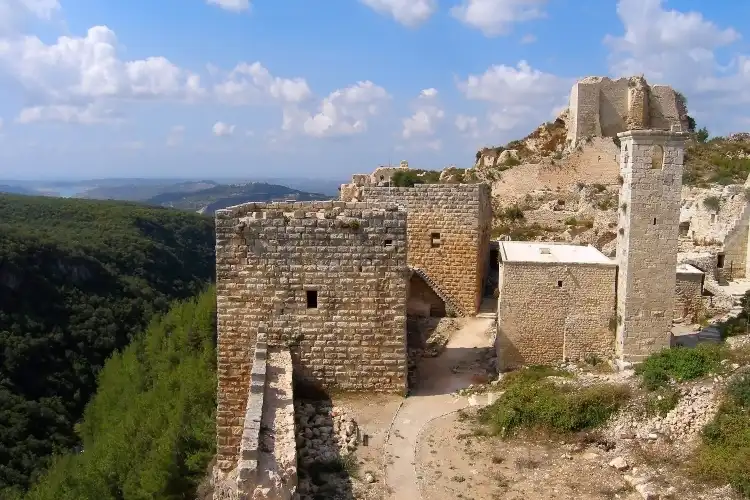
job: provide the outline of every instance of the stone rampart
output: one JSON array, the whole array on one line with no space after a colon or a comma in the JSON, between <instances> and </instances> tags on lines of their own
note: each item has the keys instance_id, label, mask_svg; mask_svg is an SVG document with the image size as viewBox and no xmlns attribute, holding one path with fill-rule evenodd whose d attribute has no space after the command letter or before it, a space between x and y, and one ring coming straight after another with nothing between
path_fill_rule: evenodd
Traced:
<instances>
[{"instance_id":1,"label":"stone rampart","mask_svg":"<svg viewBox=\"0 0 750 500\"><path fill-rule=\"evenodd\" d=\"M526 262L502 262L500 272L498 307L498 333L496 341L498 364L501 369L507 369L527 364L553 364L566 360L580 360L592 355L601 358L611 358L614 352L614 334L612 322L615 314L615 290L616 268L614 264L559 264Z\"/></svg>"},{"instance_id":2,"label":"stone rampart","mask_svg":"<svg viewBox=\"0 0 750 500\"><path fill-rule=\"evenodd\" d=\"M218 367L218 467L226 471L235 466L245 419L245 408L252 364L252 347L259 338L265 339L269 347L290 347L299 378L321 385L351 390L404 391L406 387L406 312L408 272L406 261L407 213L395 206L368 203L322 202L297 202L293 203L249 203L216 212Z\"/></svg>"},{"instance_id":3,"label":"stone rampart","mask_svg":"<svg viewBox=\"0 0 750 500\"><path fill-rule=\"evenodd\" d=\"M424 184L411 187L362 187L361 195L365 202L394 203L406 208L408 215L408 265L422 270L444 291L458 308L460 314L476 314L481 303L483 284L489 263L489 247L491 215L490 188L485 184Z\"/></svg>"},{"instance_id":4,"label":"stone rampart","mask_svg":"<svg viewBox=\"0 0 750 500\"><path fill-rule=\"evenodd\" d=\"M683 129L687 129L686 112L680 96L671 87L660 85L649 86L643 77L611 79L607 77L588 77L576 83L571 90L569 106L568 139L570 146L574 147L584 138L597 136L614 137L619 133L627 130L648 129L657 129L670 130L672 125L681 125Z\"/></svg>"}]
</instances>

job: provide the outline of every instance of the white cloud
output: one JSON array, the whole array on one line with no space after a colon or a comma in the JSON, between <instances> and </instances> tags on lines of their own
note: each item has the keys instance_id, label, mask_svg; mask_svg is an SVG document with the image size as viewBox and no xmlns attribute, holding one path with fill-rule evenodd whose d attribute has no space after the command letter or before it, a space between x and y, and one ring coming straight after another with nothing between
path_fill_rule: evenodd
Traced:
<instances>
[{"instance_id":1,"label":"white cloud","mask_svg":"<svg viewBox=\"0 0 750 500\"><path fill-rule=\"evenodd\" d=\"M488 37L509 34L515 23L522 22L545 16L543 8L548 0L462 0L461 4L451 8L452 15L464 23L479 30Z\"/></svg>"},{"instance_id":2,"label":"white cloud","mask_svg":"<svg viewBox=\"0 0 750 500\"><path fill-rule=\"evenodd\" d=\"M433 136L436 132L436 125L444 118L445 113L437 101L438 91L432 87L421 91L417 101L414 114L407 118L403 119L402 137L405 139L410 139L416 136L426 137Z\"/></svg>"},{"instance_id":3,"label":"white cloud","mask_svg":"<svg viewBox=\"0 0 750 500\"><path fill-rule=\"evenodd\" d=\"M497 65L491 67L482 75L469 75L466 80L458 83L459 88L469 100L477 100L490 103L490 108L487 113L487 119L491 127L489 131L496 130L503 132L513 131L524 134L550 118L559 107L561 102L566 102L573 79L564 78L534 69L525 61L520 61L516 67ZM469 130L471 120L464 120L461 124ZM474 130L480 130L477 125Z\"/></svg>"},{"instance_id":4,"label":"white cloud","mask_svg":"<svg viewBox=\"0 0 750 500\"><path fill-rule=\"evenodd\" d=\"M233 12L240 12L245 11L250 9L250 0L206 0L209 5L215 5L223 9Z\"/></svg>"},{"instance_id":5,"label":"white cloud","mask_svg":"<svg viewBox=\"0 0 750 500\"><path fill-rule=\"evenodd\" d=\"M625 33L620 37L608 35L604 41L612 50L612 69L615 74L628 76L640 73L646 73L660 79L675 75L694 75L696 70L712 72L716 69L715 50L739 39L740 35L731 28L723 29L703 18L702 14L695 12L684 13L673 10L665 10L662 6L662 0L619 0L617 7L617 12L625 28Z\"/></svg>"},{"instance_id":6,"label":"white cloud","mask_svg":"<svg viewBox=\"0 0 750 500\"><path fill-rule=\"evenodd\" d=\"M202 94L199 77L181 69L163 57L151 57L139 60L123 61L118 58L116 46L117 40L114 32L106 26L96 26L89 29L85 37L60 37L55 44L48 45L35 36L29 36L0 39L0 69L17 80L29 91L38 94L57 104L63 104L78 100L92 100L110 98L194 98Z\"/></svg>"},{"instance_id":7,"label":"white cloud","mask_svg":"<svg viewBox=\"0 0 750 500\"><path fill-rule=\"evenodd\" d=\"M379 13L392 16L398 22L409 27L414 27L426 21L437 9L437 0L359 0L365 5Z\"/></svg>"},{"instance_id":8,"label":"white cloud","mask_svg":"<svg viewBox=\"0 0 750 500\"><path fill-rule=\"evenodd\" d=\"M36 18L44 20L50 20L56 13L60 11L60 3L56 0L0 0L0 35L14 33L18 31L23 22L30 18Z\"/></svg>"},{"instance_id":9,"label":"white cloud","mask_svg":"<svg viewBox=\"0 0 750 500\"><path fill-rule=\"evenodd\" d=\"M468 99L485 101L508 107L536 107L547 103L551 105L560 99L560 96L568 93L572 80L533 69L526 61L522 60L514 67L503 65L494 65L481 75L469 75L465 81L459 82L458 86Z\"/></svg>"},{"instance_id":10,"label":"white cloud","mask_svg":"<svg viewBox=\"0 0 750 500\"><path fill-rule=\"evenodd\" d=\"M23 108L16 119L19 124L28 124L38 122L57 122L87 125L116 122L121 120L118 116L112 109L104 108L95 104L90 104L82 106L59 104L54 105L36 106Z\"/></svg>"},{"instance_id":11,"label":"white cloud","mask_svg":"<svg viewBox=\"0 0 750 500\"><path fill-rule=\"evenodd\" d=\"M182 144L184 140L184 136L185 126L181 125L177 125L172 127L167 137L166 144L169 147L174 147Z\"/></svg>"},{"instance_id":12,"label":"white cloud","mask_svg":"<svg viewBox=\"0 0 750 500\"><path fill-rule=\"evenodd\" d=\"M213 134L218 137L227 137L233 135L235 130L235 125L230 125L220 121L214 124L212 128Z\"/></svg>"},{"instance_id":13,"label":"white cloud","mask_svg":"<svg viewBox=\"0 0 750 500\"><path fill-rule=\"evenodd\" d=\"M295 105L289 105L284 108L282 129L289 132L297 131L313 137L319 138L354 135L365 132L368 126L368 119L378 114L383 104L391 99L386 90L370 81L361 81L356 84L345 88L336 90L323 99L320 104L318 113L312 113Z\"/></svg>"},{"instance_id":14,"label":"white cloud","mask_svg":"<svg viewBox=\"0 0 750 500\"><path fill-rule=\"evenodd\" d=\"M427 88L429 89L425 89L420 92L420 98L426 98L428 99L437 97L438 93L437 89L433 88Z\"/></svg>"},{"instance_id":15,"label":"white cloud","mask_svg":"<svg viewBox=\"0 0 750 500\"><path fill-rule=\"evenodd\" d=\"M719 133L727 133L731 127L743 127L742 117L748 115L750 102L750 57L742 54L735 55L728 64L722 65L717 57L717 50L729 47L742 37L734 28L719 26L697 12L683 12L665 9L662 0L620 0L617 5L617 12L623 24L624 32L621 36L608 35L604 41L611 51L609 60L611 72L617 76L628 76L643 73L650 83L668 84L688 96L690 115L708 118L717 117L715 123L719 128L724 127ZM727 112L719 112L719 107L724 107Z\"/></svg>"},{"instance_id":16,"label":"white cloud","mask_svg":"<svg viewBox=\"0 0 750 500\"><path fill-rule=\"evenodd\" d=\"M460 114L455 118L455 126L461 133L473 138L479 137L479 121L477 117Z\"/></svg>"},{"instance_id":17,"label":"white cloud","mask_svg":"<svg viewBox=\"0 0 750 500\"><path fill-rule=\"evenodd\" d=\"M241 62L228 74L223 82L214 86L214 91L218 99L223 102L236 105L244 105L261 103L269 97L283 103L298 103L307 99L313 94L304 78L282 78L274 76L258 61L251 64Z\"/></svg>"}]
</instances>

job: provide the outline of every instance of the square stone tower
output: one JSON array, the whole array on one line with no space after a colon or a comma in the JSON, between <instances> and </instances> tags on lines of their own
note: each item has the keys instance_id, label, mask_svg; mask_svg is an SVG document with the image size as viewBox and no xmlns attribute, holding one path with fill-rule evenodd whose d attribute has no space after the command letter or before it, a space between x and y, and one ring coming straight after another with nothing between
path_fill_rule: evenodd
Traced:
<instances>
[{"instance_id":1,"label":"square stone tower","mask_svg":"<svg viewBox=\"0 0 750 500\"><path fill-rule=\"evenodd\" d=\"M621 179L617 257L618 262L616 352L621 360L633 362L640 361L650 354L670 345L672 319L674 306L680 205L685 140L688 134L682 132L659 130L631 130L617 134L621 143Z\"/></svg>"}]
</instances>

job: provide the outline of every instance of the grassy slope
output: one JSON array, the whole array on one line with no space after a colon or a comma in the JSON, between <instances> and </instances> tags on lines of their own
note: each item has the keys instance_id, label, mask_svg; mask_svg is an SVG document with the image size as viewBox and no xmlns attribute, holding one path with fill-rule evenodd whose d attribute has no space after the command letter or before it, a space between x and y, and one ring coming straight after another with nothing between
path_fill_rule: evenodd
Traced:
<instances>
[{"instance_id":1,"label":"grassy slope","mask_svg":"<svg viewBox=\"0 0 750 500\"><path fill-rule=\"evenodd\" d=\"M25 487L46 465L50 454L65 451L78 442L73 428L96 386L96 375L112 352L127 345L134 334L141 330L155 313L165 311L172 299L194 296L213 276L213 225L211 219L192 214L126 203L0 195L0 354L0 459L0 489L14 485Z\"/></svg>"}]
</instances>

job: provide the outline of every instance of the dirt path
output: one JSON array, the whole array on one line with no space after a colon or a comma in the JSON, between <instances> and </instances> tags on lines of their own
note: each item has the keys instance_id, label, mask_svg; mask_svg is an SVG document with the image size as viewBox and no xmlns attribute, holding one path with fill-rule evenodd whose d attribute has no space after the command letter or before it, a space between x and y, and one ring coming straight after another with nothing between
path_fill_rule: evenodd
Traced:
<instances>
[{"instance_id":1,"label":"dirt path","mask_svg":"<svg viewBox=\"0 0 750 500\"><path fill-rule=\"evenodd\" d=\"M487 333L493 322L491 318L472 318L458 331L453 334L447 344L444 352L439 357L421 359L418 370L418 385L411 396L407 398L396 416L388 439L384 447L386 482L392 500L417 500L421 497L415 467L417 441L420 433L427 423L439 417L469 406L468 398L455 396L451 393L475 383L475 378L486 374L481 362L487 349L491 348L491 339Z\"/></svg>"}]
</instances>

